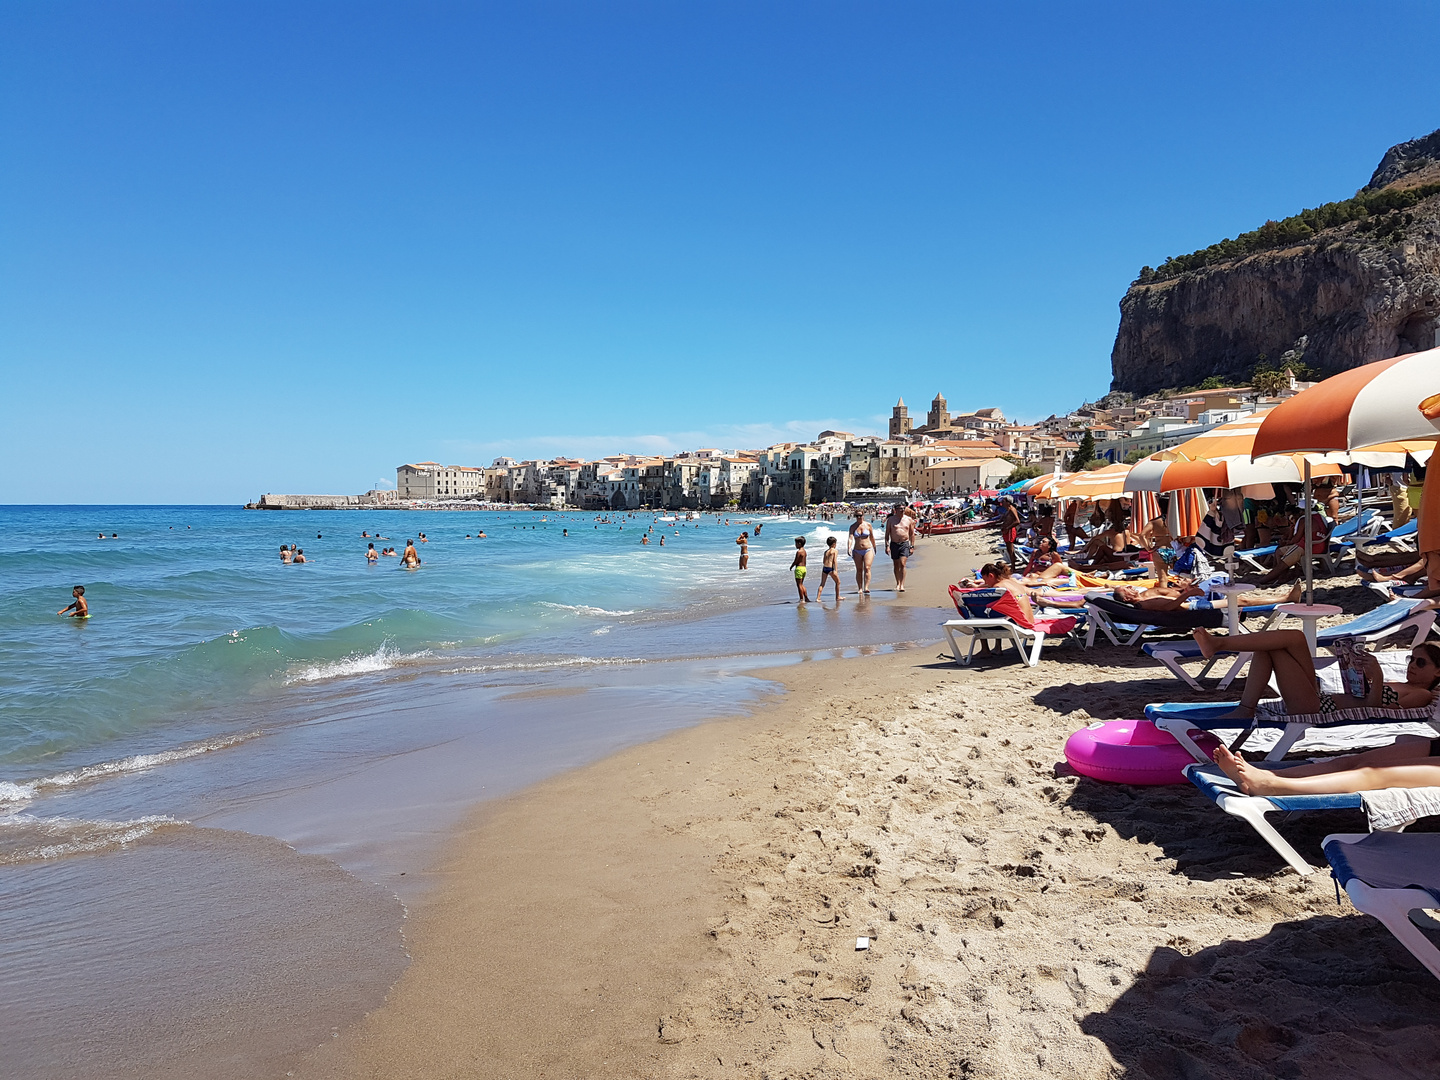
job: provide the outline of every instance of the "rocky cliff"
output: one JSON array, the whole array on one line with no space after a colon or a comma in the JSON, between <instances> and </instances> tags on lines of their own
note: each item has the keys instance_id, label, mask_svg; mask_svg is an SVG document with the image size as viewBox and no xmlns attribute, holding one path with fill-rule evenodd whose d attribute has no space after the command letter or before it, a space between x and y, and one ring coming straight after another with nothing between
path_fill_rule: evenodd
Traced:
<instances>
[{"instance_id":1,"label":"rocky cliff","mask_svg":"<svg viewBox=\"0 0 1440 1080\"><path fill-rule=\"evenodd\" d=\"M1246 378L1256 367L1293 357L1324 375L1385 357L1437 346L1440 329L1440 133L1390 148L1371 180L1353 199L1323 207L1162 265L1158 271L1145 268L1121 301L1121 320L1112 354L1112 389L1139 393L1200 383L1213 375L1227 381Z\"/></svg>"}]
</instances>

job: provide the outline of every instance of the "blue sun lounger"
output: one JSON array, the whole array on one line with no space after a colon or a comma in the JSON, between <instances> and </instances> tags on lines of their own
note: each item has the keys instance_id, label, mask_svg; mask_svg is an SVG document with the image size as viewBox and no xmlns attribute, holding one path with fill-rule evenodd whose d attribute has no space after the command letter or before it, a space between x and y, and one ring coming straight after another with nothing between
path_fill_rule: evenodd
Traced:
<instances>
[{"instance_id":1,"label":"blue sun lounger","mask_svg":"<svg viewBox=\"0 0 1440 1080\"><path fill-rule=\"evenodd\" d=\"M1345 890L1357 910L1377 918L1436 978L1440 978L1440 951L1418 924L1425 923L1436 929L1436 921L1416 910L1440 907L1440 833L1403 834L1380 832L1367 834L1331 834L1321 844L1331 867L1332 876Z\"/></svg>"},{"instance_id":2,"label":"blue sun lounger","mask_svg":"<svg viewBox=\"0 0 1440 1080\"><path fill-rule=\"evenodd\" d=\"M1224 811L1245 821L1294 869L1302 875L1312 874L1318 869L1307 862L1267 819L1267 815L1275 813L1287 814L1302 811L1363 809L1364 803L1361 794L1261 796L1246 795L1215 765L1196 764L1185 767L1185 775L1198 790ZM1275 767L1272 762L1261 767Z\"/></svg>"}]
</instances>

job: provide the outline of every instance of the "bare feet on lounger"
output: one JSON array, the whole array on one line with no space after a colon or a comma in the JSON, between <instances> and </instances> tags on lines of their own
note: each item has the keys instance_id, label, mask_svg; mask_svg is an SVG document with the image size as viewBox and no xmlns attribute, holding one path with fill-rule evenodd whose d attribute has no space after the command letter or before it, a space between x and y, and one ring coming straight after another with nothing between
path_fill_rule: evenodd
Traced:
<instances>
[{"instance_id":1,"label":"bare feet on lounger","mask_svg":"<svg viewBox=\"0 0 1440 1080\"><path fill-rule=\"evenodd\" d=\"M1203 656L1207 659L1211 659L1224 648L1224 641L1212 634L1209 630L1202 628L1195 628L1191 633L1200 648Z\"/></svg>"},{"instance_id":2,"label":"bare feet on lounger","mask_svg":"<svg viewBox=\"0 0 1440 1080\"><path fill-rule=\"evenodd\" d=\"M1289 593L1283 602L1288 603L1298 603L1301 599L1303 595L1304 589L1303 581L1297 580L1293 585Z\"/></svg>"},{"instance_id":3,"label":"bare feet on lounger","mask_svg":"<svg viewBox=\"0 0 1440 1080\"><path fill-rule=\"evenodd\" d=\"M1240 754L1233 754L1222 744L1216 750L1214 757L1215 762L1243 793L1249 795L1276 794L1284 785L1273 783L1276 778L1265 770L1255 769Z\"/></svg>"}]
</instances>

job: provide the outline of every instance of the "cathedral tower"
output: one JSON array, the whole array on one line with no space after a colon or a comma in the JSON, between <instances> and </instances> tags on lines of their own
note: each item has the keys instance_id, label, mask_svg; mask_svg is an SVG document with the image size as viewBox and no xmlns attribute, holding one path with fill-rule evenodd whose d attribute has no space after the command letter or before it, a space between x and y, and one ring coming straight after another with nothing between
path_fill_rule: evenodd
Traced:
<instances>
[{"instance_id":1,"label":"cathedral tower","mask_svg":"<svg viewBox=\"0 0 1440 1080\"><path fill-rule=\"evenodd\" d=\"M902 398L897 401L897 405L892 409L892 416L889 422L889 439L897 439L908 436L912 430L912 421L908 414L908 410Z\"/></svg>"}]
</instances>

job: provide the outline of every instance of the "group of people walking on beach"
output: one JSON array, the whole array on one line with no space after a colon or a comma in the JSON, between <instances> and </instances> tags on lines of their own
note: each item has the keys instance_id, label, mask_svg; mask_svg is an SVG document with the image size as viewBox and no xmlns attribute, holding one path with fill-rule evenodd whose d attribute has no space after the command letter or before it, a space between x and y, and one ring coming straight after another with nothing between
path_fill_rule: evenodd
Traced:
<instances>
[{"instance_id":1,"label":"group of people walking on beach","mask_svg":"<svg viewBox=\"0 0 1440 1080\"><path fill-rule=\"evenodd\" d=\"M913 554L918 537L918 519L910 507L902 502L896 504L885 520L883 536L886 551L892 561L896 594L904 593L908 558ZM856 509L853 514L854 519L848 530L846 554L855 563L856 595L870 595L872 569L878 546L875 527L866 517L865 509ZM816 599L822 599L826 584L833 581L837 602L844 599L840 592L838 561L838 537L827 537L826 551L822 557L821 580ZM790 567L794 577L800 604L811 602L805 582L808 571L808 557L803 536L794 540L796 551ZM742 542L741 570L748 566L748 549Z\"/></svg>"}]
</instances>

